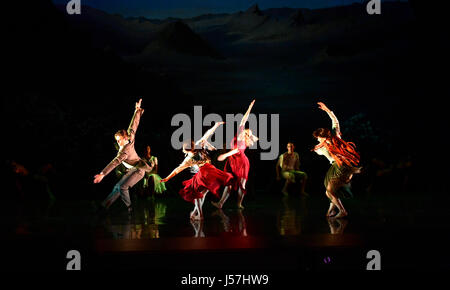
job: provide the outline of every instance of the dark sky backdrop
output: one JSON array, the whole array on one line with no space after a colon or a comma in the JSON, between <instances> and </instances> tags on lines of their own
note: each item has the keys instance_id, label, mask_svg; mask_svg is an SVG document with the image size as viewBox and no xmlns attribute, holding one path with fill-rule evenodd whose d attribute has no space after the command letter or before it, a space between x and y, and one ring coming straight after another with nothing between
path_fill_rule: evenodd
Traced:
<instances>
[{"instance_id":1,"label":"dark sky backdrop","mask_svg":"<svg viewBox=\"0 0 450 290\"><path fill-rule=\"evenodd\" d=\"M295 8L319 8L346 5L357 2L361 3L365 0L81 0L82 5L86 5L111 13L118 13L127 16L143 16L149 18L179 17L183 18L196 16L209 13L231 13L247 9L254 4L258 4L261 9L286 7ZM53 0L54 3L61 4L66 4L70 0Z\"/></svg>"}]
</instances>

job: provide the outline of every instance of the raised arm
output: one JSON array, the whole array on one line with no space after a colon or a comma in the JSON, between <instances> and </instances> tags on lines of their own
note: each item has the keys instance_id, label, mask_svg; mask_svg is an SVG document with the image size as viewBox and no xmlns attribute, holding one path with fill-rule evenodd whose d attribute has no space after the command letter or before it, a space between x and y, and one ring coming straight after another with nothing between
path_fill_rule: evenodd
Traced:
<instances>
[{"instance_id":1,"label":"raised arm","mask_svg":"<svg viewBox=\"0 0 450 290\"><path fill-rule=\"evenodd\" d=\"M196 146L201 144L203 148L203 144L204 145L207 147L213 148L216 149L206 140L208 140L211 135L212 137L212 135L219 126L225 123L226 122L216 122L213 127L208 130L195 144Z\"/></svg>"},{"instance_id":2,"label":"raised arm","mask_svg":"<svg viewBox=\"0 0 450 290\"><path fill-rule=\"evenodd\" d=\"M334 114L324 103L320 102L318 102L319 106L319 108L325 111L331 119L332 121L332 128L334 131L337 137L341 138L341 133L339 123L336 116Z\"/></svg>"},{"instance_id":3,"label":"raised arm","mask_svg":"<svg viewBox=\"0 0 450 290\"><path fill-rule=\"evenodd\" d=\"M249 106L246 112L241 120L239 127L240 127L244 126L247 121L253 106L255 102L255 100L253 100Z\"/></svg>"},{"instance_id":4,"label":"raised arm","mask_svg":"<svg viewBox=\"0 0 450 290\"><path fill-rule=\"evenodd\" d=\"M130 136L130 142L133 142L135 137L135 134L137 130L140 120L142 113L143 115L144 109L141 108L141 104L142 100L141 98L135 105L135 110L131 121L127 131L129 136Z\"/></svg>"},{"instance_id":5,"label":"raised arm","mask_svg":"<svg viewBox=\"0 0 450 290\"><path fill-rule=\"evenodd\" d=\"M180 165L176 168L165 178L160 181L162 182L166 182L181 172L185 169L190 167L191 166L190 161L191 160L190 156L187 156Z\"/></svg>"}]
</instances>

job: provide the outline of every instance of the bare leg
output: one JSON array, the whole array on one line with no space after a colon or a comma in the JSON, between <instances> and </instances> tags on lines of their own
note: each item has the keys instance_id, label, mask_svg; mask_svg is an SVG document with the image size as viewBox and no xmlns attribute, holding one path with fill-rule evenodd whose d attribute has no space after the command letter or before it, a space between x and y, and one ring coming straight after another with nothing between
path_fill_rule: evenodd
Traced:
<instances>
[{"instance_id":1,"label":"bare leg","mask_svg":"<svg viewBox=\"0 0 450 290\"><path fill-rule=\"evenodd\" d=\"M242 207L242 202L244 198L244 195L241 188L239 188L238 191L238 201L237 205L239 209L244 209L243 205Z\"/></svg>"},{"instance_id":2,"label":"bare leg","mask_svg":"<svg viewBox=\"0 0 450 290\"><path fill-rule=\"evenodd\" d=\"M240 209L244 209L243 205L242 207L242 202L244 198L243 188L245 190L246 181L245 179L241 179L242 188L241 186L238 190L238 208Z\"/></svg>"},{"instance_id":3,"label":"bare leg","mask_svg":"<svg viewBox=\"0 0 450 290\"><path fill-rule=\"evenodd\" d=\"M197 200L198 199L194 200L194 208L192 212L191 210L190 217L191 219L195 219L195 218L198 214L198 205Z\"/></svg>"},{"instance_id":4,"label":"bare leg","mask_svg":"<svg viewBox=\"0 0 450 290\"><path fill-rule=\"evenodd\" d=\"M195 200L197 211L198 215L196 215L195 214L194 219L199 220L203 220L203 213L202 208L205 197L208 192L208 190L202 191L203 195L202 197Z\"/></svg>"},{"instance_id":5,"label":"bare leg","mask_svg":"<svg viewBox=\"0 0 450 290\"><path fill-rule=\"evenodd\" d=\"M348 213L345 209L340 199L338 197L337 199L338 204L339 202L340 208L339 207L340 211L335 217L336 218L340 218L344 217L348 215Z\"/></svg>"},{"instance_id":6,"label":"bare leg","mask_svg":"<svg viewBox=\"0 0 450 290\"><path fill-rule=\"evenodd\" d=\"M214 206L220 209L224 206L223 205L228 198L230 194L231 188L231 186L229 186L225 187L225 188L221 198L219 202L211 202L213 206Z\"/></svg>"},{"instance_id":7,"label":"bare leg","mask_svg":"<svg viewBox=\"0 0 450 290\"><path fill-rule=\"evenodd\" d=\"M330 202L329 210L327 212L326 216L329 217L333 216L337 213L333 210L336 208L336 205L332 202ZM332 198L331 194L326 191L326 195L330 200L331 201L332 199Z\"/></svg>"},{"instance_id":8,"label":"bare leg","mask_svg":"<svg viewBox=\"0 0 450 290\"><path fill-rule=\"evenodd\" d=\"M205 198L206 196L209 191L210 190L206 190L204 193L204 194L200 201L201 201L200 206L202 207L204 203Z\"/></svg>"},{"instance_id":9,"label":"bare leg","mask_svg":"<svg viewBox=\"0 0 450 290\"><path fill-rule=\"evenodd\" d=\"M331 201L330 204L329 209L327 213L327 217L330 217L335 215L337 213L334 210L335 206L336 207Z\"/></svg>"},{"instance_id":10,"label":"bare leg","mask_svg":"<svg viewBox=\"0 0 450 290\"><path fill-rule=\"evenodd\" d=\"M203 205L206 194L210 191L206 190L205 190L203 194L203 197L194 200L194 209L195 210L191 211L190 216L191 219L199 219L198 217L200 214L201 209Z\"/></svg>"},{"instance_id":11,"label":"bare leg","mask_svg":"<svg viewBox=\"0 0 450 290\"><path fill-rule=\"evenodd\" d=\"M203 219L203 213L201 205L201 199L196 199L196 202L198 206L197 207L198 211L198 215L194 218L196 219L201 220Z\"/></svg>"},{"instance_id":12,"label":"bare leg","mask_svg":"<svg viewBox=\"0 0 450 290\"><path fill-rule=\"evenodd\" d=\"M327 187L327 189L326 194L328 198L330 198L332 203L338 208L340 212L334 217L342 217L348 214L340 201L333 193L333 187L331 182Z\"/></svg>"}]
</instances>

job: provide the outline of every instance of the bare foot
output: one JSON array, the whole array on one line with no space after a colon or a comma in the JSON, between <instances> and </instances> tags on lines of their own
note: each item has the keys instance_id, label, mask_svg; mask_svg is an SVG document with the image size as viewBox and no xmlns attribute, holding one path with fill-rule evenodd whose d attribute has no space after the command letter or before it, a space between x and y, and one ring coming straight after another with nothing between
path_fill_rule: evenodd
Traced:
<instances>
[{"instance_id":1,"label":"bare foot","mask_svg":"<svg viewBox=\"0 0 450 290\"><path fill-rule=\"evenodd\" d=\"M336 215L336 212L333 210L329 211L328 211L326 216L328 217L332 217L332 216Z\"/></svg>"},{"instance_id":2,"label":"bare foot","mask_svg":"<svg viewBox=\"0 0 450 290\"><path fill-rule=\"evenodd\" d=\"M244 209L244 207L240 204L238 204L238 209Z\"/></svg>"},{"instance_id":3,"label":"bare foot","mask_svg":"<svg viewBox=\"0 0 450 290\"><path fill-rule=\"evenodd\" d=\"M341 211L334 217L337 218L342 218L348 215L348 212L346 211Z\"/></svg>"},{"instance_id":4,"label":"bare foot","mask_svg":"<svg viewBox=\"0 0 450 290\"><path fill-rule=\"evenodd\" d=\"M222 204L221 206L220 203L215 202L211 201L211 204L217 208L220 209L222 208Z\"/></svg>"}]
</instances>

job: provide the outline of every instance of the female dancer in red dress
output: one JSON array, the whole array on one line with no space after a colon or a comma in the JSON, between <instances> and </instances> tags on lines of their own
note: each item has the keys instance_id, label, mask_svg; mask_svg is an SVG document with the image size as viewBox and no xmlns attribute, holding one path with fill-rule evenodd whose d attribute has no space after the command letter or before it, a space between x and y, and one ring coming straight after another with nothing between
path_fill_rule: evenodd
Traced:
<instances>
[{"instance_id":1,"label":"female dancer in red dress","mask_svg":"<svg viewBox=\"0 0 450 290\"><path fill-rule=\"evenodd\" d=\"M327 213L327 217L333 216L337 213L333 210L337 207L340 212L334 217L339 218L349 215L341 201L340 197L347 195L352 195L350 189L350 182L354 173L360 173L361 168L357 167L361 156L356 152L354 143L344 141L341 137L341 133L338 120L332 111L323 103L319 102L319 108L325 111L332 120L332 130L324 128L320 128L314 131L313 136L320 142L313 149L317 154L325 156L332 164L326 175L324 182L326 190L326 195L330 200L330 205Z\"/></svg>"},{"instance_id":2,"label":"female dancer in red dress","mask_svg":"<svg viewBox=\"0 0 450 290\"><path fill-rule=\"evenodd\" d=\"M251 129L244 129L251 110L256 100L253 100L242 119L236 136L233 140L232 145L233 149L227 153L220 155L217 160L222 161L227 159L225 166L224 171L233 174L233 180L231 185L225 188L222 196L219 202L212 202L213 205L220 209L228 198L232 189L238 191L238 208L243 209L242 203L244 196L246 193L246 184L250 167L250 164L248 159L244 152L246 148L251 146L259 139L253 135Z\"/></svg>"},{"instance_id":3,"label":"female dancer in red dress","mask_svg":"<svg viewBox=\"0 0 450 290\"><path fill-rule=\"evenodd\" d=\"M222 186L228 186L234 177L230 174L218 169L211 164L206 150L216 150L207 140L220 125L224 124L224 122L217 122L212 128L208 130L202 138L196 142L191 141L190 144L183 144L183 151L186 156L182 163L176 168L165 178L160 182L166 182L185 169L190 167L196 170L196 174L190 179L183 182L184 187L178 192L186 201L195 203L194 209L190 215L191 219L203 219L203 215L202 208L205 196L210 191L219 198L219 191Z\"/></svg>"}]
</instances>

